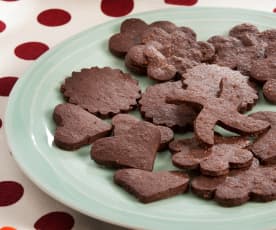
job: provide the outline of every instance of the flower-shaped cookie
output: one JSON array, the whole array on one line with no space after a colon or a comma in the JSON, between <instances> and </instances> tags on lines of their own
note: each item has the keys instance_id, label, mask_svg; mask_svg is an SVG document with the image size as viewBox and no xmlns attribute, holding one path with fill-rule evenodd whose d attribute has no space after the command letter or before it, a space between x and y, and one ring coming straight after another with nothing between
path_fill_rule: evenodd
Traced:
<instances>
[{"instance_id":1,"label":"flower-shaped cookie","mask_svg":"<svg viewBox=\"0 0 276 230\"><path fill-rule=\"evenodd\" d=\"M259 167L259 161L255 158L254 157L252 163L250 167L245 169L232 169L226 177L226 175L222 176L214 177L206 176L202 175L194 177L191 183L191 189L194 194L205 199L213 199L215 195L217 187L225 182L226 178L230 176L234 176L238 174L239 173L244 173L245 170L254 170L254 169Z\"/></svg>"},{"instance_id":2,"label":"flower-shaped cookie","mask_svg":"<svg viewBox=\"0 0 276 230\"><path fill-rule=\"evenodd\" d=\"M235 206L243 204L249 200L253 200L261 202L265 202L270 201L276 199L276 165L270 166L261 166L244 171L230 177L227 177L225 181L217 187L215 194L215 200L220 204L226 206Z\"/></svg>"},{"instance_id":3,"label":"flower-shaped cookie","mask_svg":"<svg viewBox=\"0 0 276 230\"><path fill-rule=\"evenodd\" d=\"M163 81L167 81L173 79L178 74L186 73L186 70L204 61L208 61L212 59L214 54L214 48L210 43L204 42L197 42L190 32L186 30L177 29L170 33L160 28L153 27L144 32L141 39L143 45L135 46L130 49L126 57L126 64L129 68L134 70L139 66L146 68L148 76L154 80ZM136 68L132 68L133 65Z\"/></svg>"},{"instance_id":4,"label":"flower-shaped cookie","mask_svg":"<svg viewBox=\"0 0 276 230\"><path fill-rule=\"evenodd\" d=\"M230 138L229 142L225 137L225 143L216 144L206 150L204 148L192 149L189 152L183 151L176 153L172 156L172 160L174 165L180 168L187 169L195 169L200 168L200 170L203 175L214 176L228 175L230 168L246 168L250 166L252 162L253 156L251 152L246 149L251 142L245 138Z\"/></svg>"},{"instance_id":5,"label":"flower-shaped cookie","mask_svg":"<svg viewBox=\"0 0 276 230\"><path fill-rule=\"evenodd\" d=\"M259 36L259 32L255 25L248 24L244 23L236 26L231 29L228 36L214 36L208 39L208 43L209 42L214 45L216 52L213 63L217 64L221 66L226 66L232 69L238 70L244 74L249 74L252 66L253 66L252 61L265 57L265 50L266 44Z\"/></svg>"}]
</instances>

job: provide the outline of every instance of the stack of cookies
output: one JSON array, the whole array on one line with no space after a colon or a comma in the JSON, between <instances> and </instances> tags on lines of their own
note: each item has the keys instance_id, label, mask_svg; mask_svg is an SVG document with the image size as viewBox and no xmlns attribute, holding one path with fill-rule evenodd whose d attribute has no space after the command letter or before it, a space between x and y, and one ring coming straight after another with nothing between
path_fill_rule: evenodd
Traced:
<instances>
[{"instance_id":1,"label":"stack of cookies","mask_svg":"<svg viewBox=\"0 0 276 230\"><path fill-rule=\"evenodd\" d=\"M255 105L259 99L258 88L263 87L264 97L271 103L276 103L276 30L272 29L261 32L253 25L245 23L233 27L227 36L216 35L205 41L197 41L196 34L191 28L176 25L168 21L158 21L148 24L142 20L133 18L122 22L120 32L111 36L109 40L109 49L111 53L124 60L127 67L131 72L154 79L155 84L148 86L142 93L138 81L130 74L108 67L101 68L97 67L86 68L67 77L60 89L67 103L57 105L52 116L57 126L54 137L55 145L66 150L75 150L92 143L91 158L100 165L117 169L114 174L114 182L133 195L144 204L184 193L190 189L193 193L205 199L214 199L223 206L234 206L243 204L249 200L262 201L276 200L276 112L264 111L246 115ZM172 162L177 169L173 171L153 171L156 156L166 149L170 149ZM174 139L174 133L183 133L193 130L194 136L188 139ZM234 136L224 136L213 130L218 125L229 131L235 132ZM138 109L143 120L139 119L127 113ZM111 118L111 124L103 119Z\"/></svg>"}]
</instances>

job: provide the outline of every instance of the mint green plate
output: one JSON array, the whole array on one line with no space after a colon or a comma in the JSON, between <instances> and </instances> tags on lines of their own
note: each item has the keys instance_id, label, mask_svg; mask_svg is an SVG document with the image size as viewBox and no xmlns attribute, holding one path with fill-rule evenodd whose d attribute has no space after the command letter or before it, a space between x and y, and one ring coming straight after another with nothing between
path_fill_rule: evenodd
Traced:
<instances>
[{"instance_id":1,"label":"mint green plate","mask_svg":"<svg viewBox=\"0 0 276 230\"><path fill-rule=\"evenodd\" d=\"M90 147L86 147L74 152L63 151L52 145L55 126L52 120L52 113L54 106L64 101L58 89L65 77L70 75L72 71L91 66L108 66L120 68L126 71L123 61L110 55L107 48L107 41L110 35L118 31L121 19L109 22L92 28L73 37L52 49L40 58L20 79L11 94L6 115L6 131L8 139L14 158L30 179L44 191L59 201L89 216L122 226L143 229L191 229L195 230L208 229L221 229L266 230L276 228L276 202L262 203L250 202L242 206L233 208L222 208L212 201L201 200L190 193L150 204L145 205L138 202L123 190L113 184L112 177L114 171L101 168L90 159L89 153ZM269 13L236 9L210 8L196 8L177 8L134 15L150 22L157 20L170 20L179 25L190 26L197 32L199 39L207 39L210 35L224 34L237 23L248 22L255 24L262 30L276 26L276 15ZM155 164L155 170L170 169L174 168L170 162L170 153L160 153ZM255 110L271 110L276 111L276 106L272 106L261 100ZM147 78L137 77L142 88L151 83Z\"/></svg>"}]
</instances>

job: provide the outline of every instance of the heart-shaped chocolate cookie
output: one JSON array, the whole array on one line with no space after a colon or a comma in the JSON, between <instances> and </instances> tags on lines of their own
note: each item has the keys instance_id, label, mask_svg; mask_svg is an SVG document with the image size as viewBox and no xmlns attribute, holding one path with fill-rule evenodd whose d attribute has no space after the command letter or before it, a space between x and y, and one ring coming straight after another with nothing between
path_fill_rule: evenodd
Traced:
<instances>
[{"instance_id":1,"label":"heart-shaped chocolate cookie","mask_svg":"<svg viewBox=\"0 0 276 230\"><path fill-rule=\"evenodd\" d=\"M74 150L91 143L97 139L106 136L111 132L112 126L86 111L80 107L69 103L65 103L56 106L54 110L53 116L54 120L57 125L55 132L54 139L55 144L59 147L63 149L70 150Z\"/></svg>"},{"instance_id":2,"label":"heart-shaped chocolate cookie","mask_svg":"<svg viewBox=\"0 0 276 230\"><path fill-rule=\"evenodd\" d=\"M150 172L142 170L136 169L121 169L116 172L114 176L114 182L121 186L127 191L132 194L140 201L144 203L147 203L163 199L174 196L178 194L183 193L187 190L189 182L189 178L187 174L179 171L170 171Z\"/></svg>"},{"instance_id":3,"label":"heart-shaped chocolate cookie","mask_svg":"<svg viewBox=\"0 0 276 230\"><path fill-rule=\"evenodd\" d=\"M129 114L118 114L112 118L112 124L114 127L113 133L114 135L115 136L127 134L128 131L138 122L139 122L139 119ZM170 141L173 139L174 135L173 131L169 128L164 126L159 126L152 124L154 126L158 128L160 132L161 136L161 140L160 145L158 149L158 151L161 151L165 149Z\"/></svg>"},{"instance_id":4,"label":"heart-shaped chocolate cookie","mask_svg":"<svg viewBox=\"0 0 276 230\"><path fill-rule=\"evenodd\" d=\"M154 127L151 123L142 121L134 125L131 130L129 130L127 134L123 135L116 136L103 138L95 142L92 147L91 152L91 157L99 164L111 167L120 168L124 167L129 168L136 168L150 171L152 170L157 151L160 144L161 138L160 132L158 128Z\"/></svg>"}]
</instances>

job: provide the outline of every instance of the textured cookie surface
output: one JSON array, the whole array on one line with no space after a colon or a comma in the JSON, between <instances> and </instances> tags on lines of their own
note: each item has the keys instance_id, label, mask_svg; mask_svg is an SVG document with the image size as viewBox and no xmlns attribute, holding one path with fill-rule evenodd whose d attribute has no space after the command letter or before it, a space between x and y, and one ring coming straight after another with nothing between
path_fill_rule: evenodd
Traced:
<instances>
[{"instance_id":1,"label":"textured cookie surface","mask_svg":"<svg viewBox=\"0 0 276 230\"><path fill-rule=\"evenodd\" d=\"M236 100L235 103L239 104L239 111L246 111L251 109L255 104L258 99L258 92L256 87L253 83L249 82L249 77L243 75L238 71L234 71L226 67L222 67L214 64L213 65L201 64L189 70L182 76L184 85L187 86L187 89L197 92L201 92L209 97L218 97L221 90L222 79L225 79L233 86L235 87L234 95L232 98L228 96L227 99ZM238 94L238 98L234 97Z\"/></svg>"},{"instance_id":2,"label":"textured cookie surface","mask_svg":"<svg viewBox=\"0 0 276 230\"><path fill-rule=\"evenodd\" d=\"M213 56L215 51L213 46L209 43L205 42L197 42L192 34L194 34L187 28L178 28L171 32L170 33L161 28L152 27L144 32L141 37L142 45L132 47L126 57L126 64L129 68L134 70L139 68L138 66L145 68L149 77L158 81L168 81L183 73L188 69L198 64L202 61L209 61Z\"/></svg>"},{"instance_id":3,"label":"textured cookie surface","mask_svg":"<svg viewBox=\"0 0 276 230\"><path fill-rule=\"evenodd\" d=\"M136 124L129 130L127 134L110 137L103 138L96 141L93 145L91 151L91 156L93 160L100 164L111 167L120 168L136 168L151 171L153 168L154 162L159 145L160 145L161 137L159 129L155 127L149 122L140 121Z\"/></svg>"},{"instance_id":4,"label":"textured cookie surface","mask_svg":"<svg viewBox=\"0 0 276 230\"><path fill-rule=\"evenodd\" d=\"M276 104L276 79L271 79L269 80L264 84L263 89L263 93L265 98L270 102L274 104Z\"/></svg>"},{"instance_id":5,"label":"textured cookie surface","mask_svg":"<svg viewBox=\"0 0 276 230\"><path fill-rule=\"evenodd\" d=\"M112 124L114 128L113 134L116 136L121 135L127 134L130 129L138 122L139 122L139 119L131 115L127 114L118 114L112 118ZM158 150L161 151L165 149L170 141L173 139L174 135L173 131L169 128L164 126L156 126L159 130L160 131L161 139L160 145Z\"/></svg>"},{"instance_id":6,"label":"textured cookie surface","mask_svg":"<svg viewBox=\"0 0 276 230\"><path fill-rule=\"evenodd\" d=\"M111 116L118 113L131 110L137 105L137 101L140 97L140 89L137 81L132 78L129 74L124 73L120 70L107 67L101 68L93 67L89 69L82 69L81 72L73 72L71 77L66 78L64 83L61 88L61 90L65 98L71 103L76 104L92 113L106 117L107 116Z\"/></svg>"},{"instance_id":7,"label":"textured cookie surface","mask_svg":"<svg viewBox=\"0 0 276 230\"><path fill-rule=\"evenodd\" d=\"M121 169L116 172L114 176L114 182L121 186L127 191L132 194L140 201L144 203L147 203L163 199L174 196L178 194L183 193L187 190L189 181L188 175L182 172L176 171L170 171L148 172L143 170L135 169Z\"/></svg>"},{"instance_id":8,"label":"textured cookie surface","mask_svg":"<svg viewBox=\"0 0 276 230\"><path fill-rule=\"evenodd\" d=\"M193 179L191 183L191 188L193 193L200 197L204 198L205 199L213 199L217 188L220 184L224 183L228 175L229 176L233 176L243 172L244 171L248 170L249 168L245 168L247 169L232 169L227 176L225 175L223 176L213 177L201 175L194 178ZM256 168L259 166L259 162L255 157L250 167L251 170L252 169Z\"/></svg>"},{"instance_id":9,"label":"textured cookie surface","mask_svg":"<svg viewBox=\"0 0 276 230\"><path fill-rule=\"evenodd\" d=\"M180 168L189 169L195 169L200 168L200 170L203 175L216 176L227 175L230 168L246 168L250 166L253 158L253 154L245 148L251 143L245 138L230 138L230 140L225 143L216 144L206 150L205 148L192 149L188 152L184 151L179 152L173 155L172 160L174 165Z\"/></svg>"},{"instance_id":10,"label":"textured cookie surface","mask_svg":"<svg viewBox=\"0 0 276 230\"><path fill-rule=\"evenodd\" d=\"M258 112L256 113L250 115L250 116L256 119L258 119L266 121L270 123L271 127L267 132L259 136L254 142L251 148L251 149L257 158L260 159L261 163L266 164L271 164L276 163L276 141L275 143L276 137L276 112Z\"/></svg>"},{"instance_id":11,"label":"textured cookie surface","mask_svg":"<svg viewBox=\"0 0 276 230\"><path fill-rule=\"evenodd\" d=\"M248 82L248 77L242 75L238 72L225 67L220 67L216 65L212 65L208 66L203 64L193 68L206 68L206 71L211 68L213 75L219 75L226 76L221 78L218 88L212 84L210 85L207 80L199 80L201 77L195 78L190 77L195 75L185 75L184 80L185 89L175 89L172 95L168 96L167 102L177 104L181 104L181 102L190 102L191 105L198 105L196 106L202 109L196 118L194 125L195 135L203 142L210 145L214 144L214 128L217 123L228 129L243 134L254 134L263 132L269 128L269 123L259 120L257 120L240 113L242 111L253 105L258 97L257 92ZM231 79L231 73L238 78ZM211 75L206 75L211 79L215 78Z\"/></svg>"},{"instance_id":12,"label":"textured cookie surface","mask_svg":"<svg viewBox=\"0 0 276 230\"><path fill-rule=\"evenodd\" d=\"M169 143L169 149L173 155L174 154L178 152L180 152L189 153L190 151L199 149L204 150L208 149L208 145L205 145L199 141L199 140L194 137L189 138L177 139L176 139ZM242 143L247 140L244 138L234 136L230 137L225 137L220 135L219 133L215 133L214 140L214 144L236 144L240 142Z\"/></svg>"},{"instance_id":13,"label":"textured cookie surface","mask_svg":"<svg viewBox=\"0 0 276 230\"><path fill-rule=\"evenodd\" d=\"M243 204L249 200L253 200L261 202L265 202L270 201L276 199L276 165L272 166L261 166L254 168L250 168L249 170L243 171L231 177L227 177L225 181L217 187L215 195L215 200L220 204L226 206L235 206Z\"/></svg>"},{"instance_id":14,"label":"textured cookie surface","mask_svg":"<svg viewBox=\"0 0 276 230\"><path fill-rule=\"evenodd\" d=\"M172 95L175 89L182 89L182 84L181 81L171 82L162 83L151 86L150 85L142 95L142 97L139 102L140 106L140 110L143 116L147 119L152 120L153 124L162 125L172 128L180 127L183 128L187 128L192 125L194 120L196 116L196 112L189 106L185 105L186 104L178 105L170 104L166 102L166 97Z\"/></svg>"},{"instance_id":15,"label":"textured cookie surface","mask_svg":"<svg viewBox=\"0 0 276 230\"><path fill-rule=\"evenodd\" d=\"M254 60L250 71L250 76L254 79L262 83L265 83L263 89L263 93L266 99L272 103L276 103L276 68L275 61L276 63L276 30L274 29L269 29L260 33L260 38L267 44L265 52L265 57Z\"/></svg>"},{"instance_id":16,"label":"textured cookie surface","mask_svg":"<svg viewBox=\"0 0 276 230\"><path fill-rule=\"evenodd\" d=\"M120 33L115 34L110 37L109 42L109 50L115 55L119 57L121 57L125 56L129 49L133 46L141 43L141 41L140 37L141 33L145 31L148 27L147 23L140 19L134 18L130 18L132 19L126 19L126 20L122 22L120 29Z\"/></svg>"},{"instance_id":17,"label":"textured cookie surface","mask_svg":"<svg viewBox=\"0 0 276 230\"><path fill-rule=\"evenodd\" d=\"M225 66L238 70L244 74L249 74L252 66L252 61L265 57L265 53L266 43L260 38L258 30L256 26L246 23L242 23L244 24L237 25L232 28L229 33L229 36L213 36L207 41L214 45L216 52L213 62L221 66Z\"/></svg>"},{"instance_id":18,"label":"textured cookie surface","mask_svg":"<svg viewBox=\"0 0 276 230\"><path fill-rule=\"evenodd\" d=\"M180 152L182 152L186 154L190 152L191 151L199 149L200 150L204 149L204 146L201 146L197 139L193 137L192 138L178 139L176 139L171 142L170 141L169 148L170 152L173 154Z\"/></svg>"},{"instance_id":19,"label":"textured cookie surface","mask_svg":"<svg viewBox=\"0 0 276 230\"><path fill-rule=\"evenodd\" d=\"M123 21L120 27L120 32L115 34L110 37L109 42L109 50L116 56L120 57L124 57L133 46L138 45L142 43L142 36L145 31L154 27L156 27L160 28L169 33L170 33L177 29L180 29L186 33L190 35L191 39L195 37L195 33L189 28L185 27L178 28L175 24L169 21L156 21L150 24L148 24L142 20L138 18L131 18Z\"/></svg>"},{"instance_id":20,"label":"textured cookie surface","mask_svg":"<svg viewBox=\"0 0 276 230\"><path fill-rule=\"evenodd\" d=\"M91 143L100 138L106 136L111 132L112 126L86 111L80 107L72 104L67 103L65 104L61 104L56 106L54 110L53 117L56 123L57 127L55 131L54 137L54 141L57 146L63 149L70 150L74 150Z\"/></svg>"}]
</instances>

